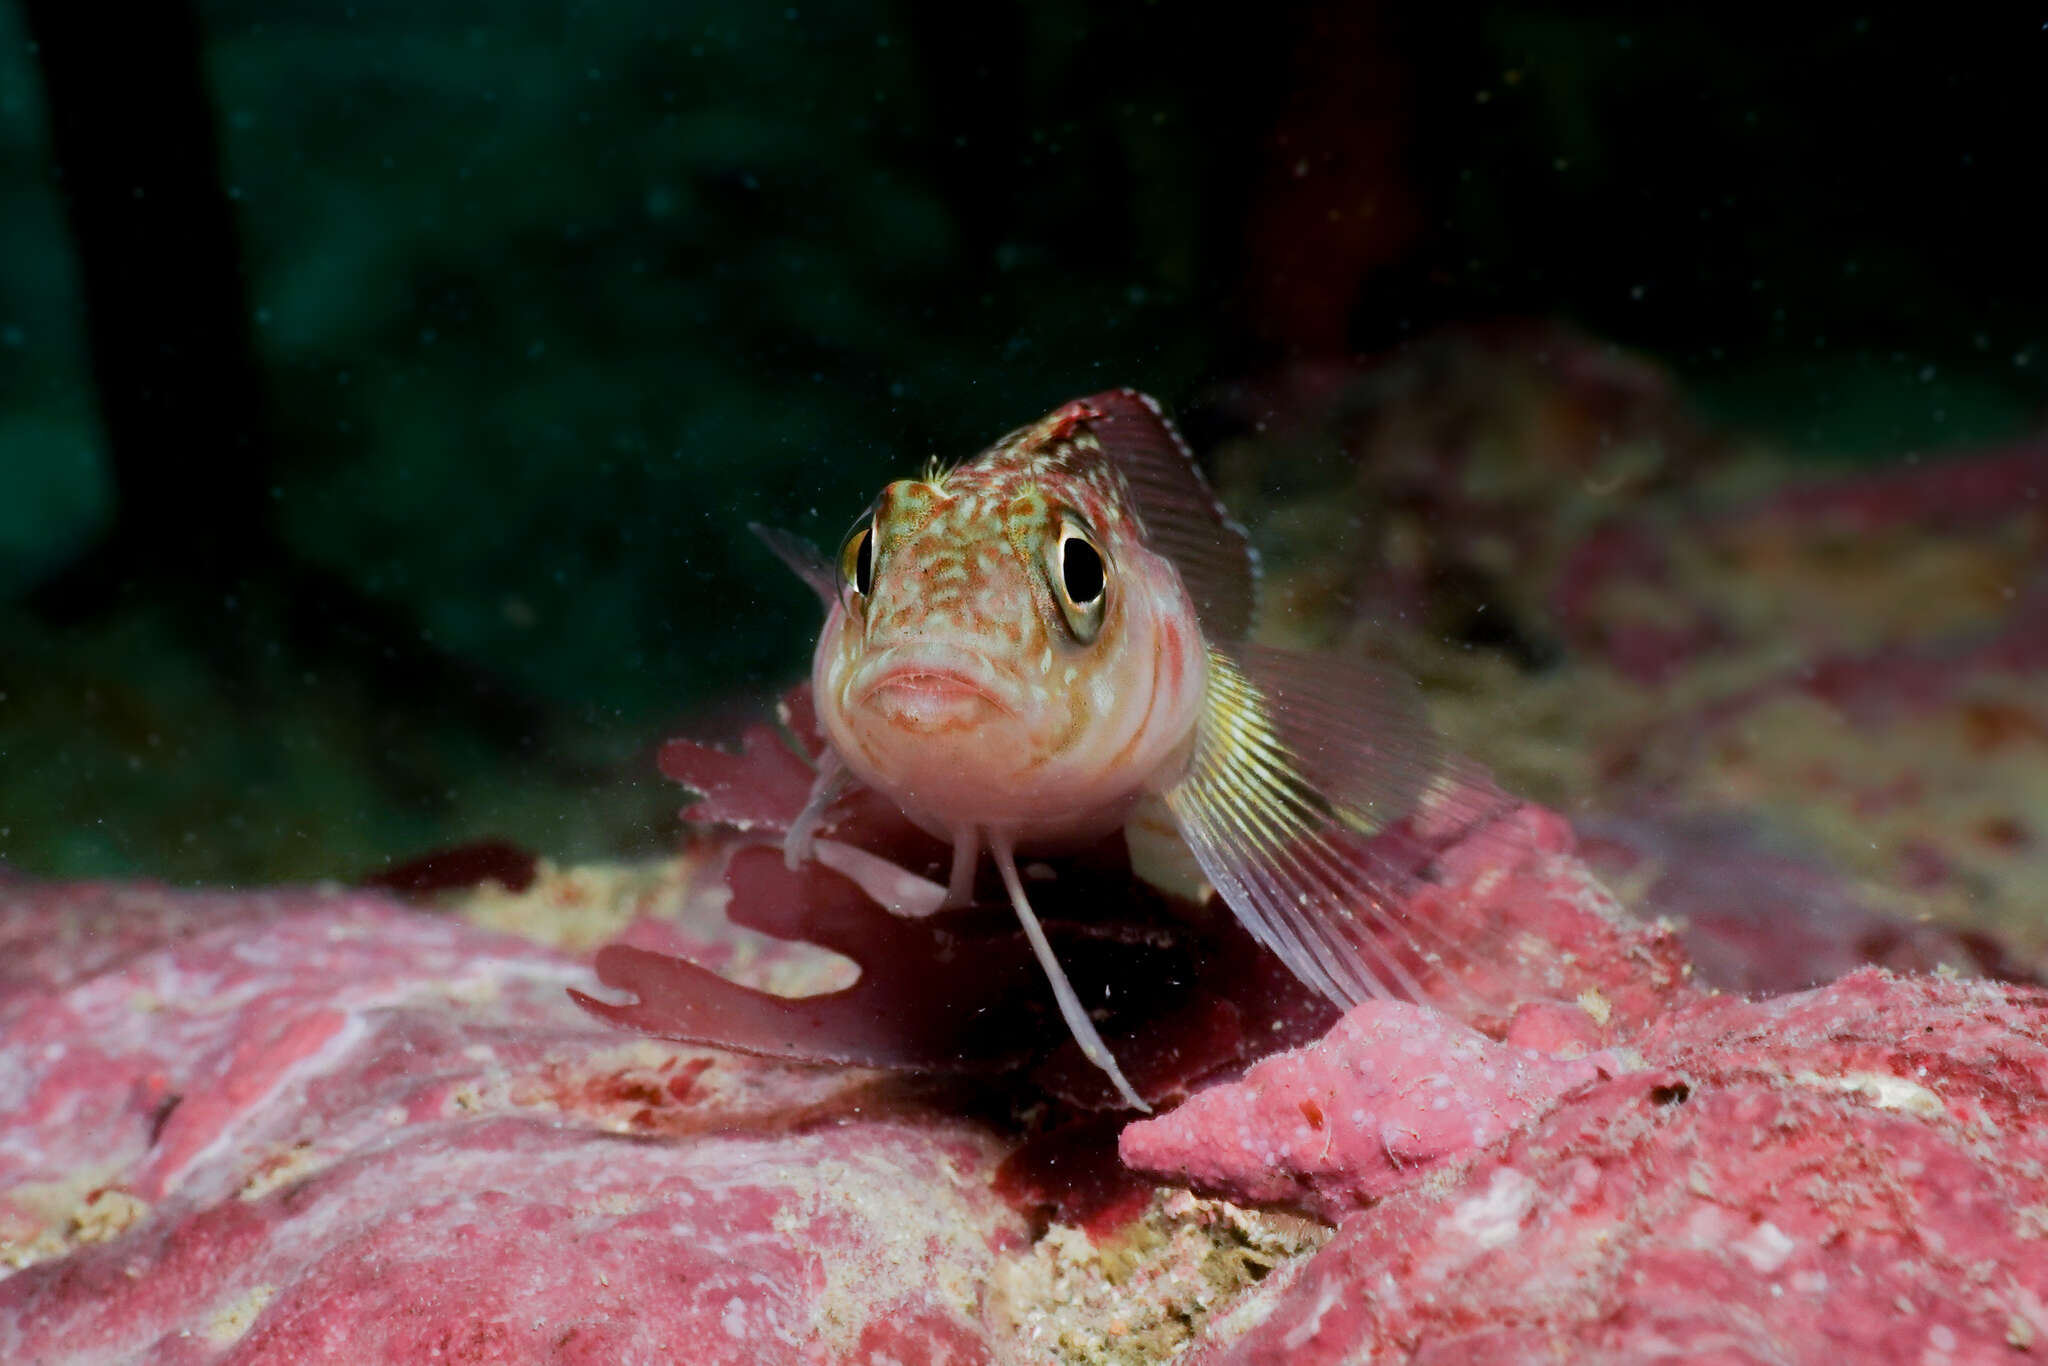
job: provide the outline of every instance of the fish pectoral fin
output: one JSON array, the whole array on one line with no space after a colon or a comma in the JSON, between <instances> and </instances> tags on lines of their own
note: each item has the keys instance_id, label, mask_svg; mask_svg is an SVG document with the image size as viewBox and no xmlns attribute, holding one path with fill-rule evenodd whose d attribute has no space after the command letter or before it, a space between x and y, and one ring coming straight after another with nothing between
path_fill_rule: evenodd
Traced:
<instances>
[{"instance_id":1,"label":"fish pectoral fin","mask_svg":"<svg viewBox=\"0 0 2048 1366\"><path fill-rule=\"evenodd\" d=\"M1150 1113L1150 1108L1125 1078L1058 961L1027 898L1016 865L1012 840L991 834L990 847L1020 924L1053 990L1063 1018L1085 1057L1104 1073L1126 1105L1141 1112Z\"/></svg>"},{"instance_id":2,"label":"fish pectoral fin","mask_svg":"<svg viewBox=\"0 0 2048 1366\"><path fill-rule=\"evenodd\" d=\"M1376 996L1429 1000L1425 980L1441 977L1455 993L1470 994L1450 968L1472 949L1441 926L1408 912L1410 896L1434 851L1517 805L1475 767L1446 755L1430 730L1411 684L1362 662L1255 647L1211 651L1209 687L1188 772L1162 793L1194 858L1241 923L1305 982L1342 1007Z\"/></svg>"},{"instance_id":3,"label":"fish pectoral fin","mask_svg":"<svg viewBox=\"0 0 2048 1366\"><path fill-rule=\"evenodd\" d=\"M759 523L749 522L748 529L790 569L817 593L827 613L838 602L839 588L837 574L831 562L814 545L793 533Z\"/></svg>"}]
</instances>

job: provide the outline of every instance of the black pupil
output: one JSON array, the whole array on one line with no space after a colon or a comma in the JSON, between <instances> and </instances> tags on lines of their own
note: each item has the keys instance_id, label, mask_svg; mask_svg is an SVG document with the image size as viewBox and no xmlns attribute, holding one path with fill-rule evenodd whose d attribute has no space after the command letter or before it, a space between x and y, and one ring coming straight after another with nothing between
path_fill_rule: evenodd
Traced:
<instances>
[{"instance_id":1,"label":"black pupil","mask_svg":"<svg viewBox=\"0 0 2048 1366\"><path fill-rule=\"evenodd\" d=\"M1064 543L1062 559L1062 574L1065 589L1070 600L1079 605L1088 604L1100 596L1104 586L1104 567L1099 553L1088 542L1077 537L1068 537Z\"/></svg>"},{"instance_id":2,"label":"black pupil","mask_svg":"<svg viewBox=\"0 0 2048 1366\"><path fill-rule=\"evenodd\" d=\"M873 572L873 539L872 529L860 532L861 539L856 558L855 573L855 587L860 594L866 595L871 591Z\"/></svg>"}]
</instances>

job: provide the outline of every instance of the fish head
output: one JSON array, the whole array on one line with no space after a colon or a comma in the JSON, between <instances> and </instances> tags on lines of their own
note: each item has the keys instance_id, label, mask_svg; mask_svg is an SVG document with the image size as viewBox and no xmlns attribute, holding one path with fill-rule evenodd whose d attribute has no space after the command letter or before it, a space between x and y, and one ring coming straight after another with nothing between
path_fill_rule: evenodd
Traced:
<instances>
[{"instance_id":1,"label":"fish head","mask_svg":"<svg viewBox=\"0 0 2048 1366\"><path fill-rule=\"evenodd\" d=\"M1159 773L1185 752L1201 707L1207 655L1196 612L1173 562L1151 548L1122 476L1087 427L1085 404L1071 404L955 468L889 484L849 537L839 557L840 592L815 653L813 682L820 720L835 750L861 780L889 796L926 829L951 832L967 825L1004 830L1029 843L1085 837L1115 828Z\"/></svg>"}]
</instances>

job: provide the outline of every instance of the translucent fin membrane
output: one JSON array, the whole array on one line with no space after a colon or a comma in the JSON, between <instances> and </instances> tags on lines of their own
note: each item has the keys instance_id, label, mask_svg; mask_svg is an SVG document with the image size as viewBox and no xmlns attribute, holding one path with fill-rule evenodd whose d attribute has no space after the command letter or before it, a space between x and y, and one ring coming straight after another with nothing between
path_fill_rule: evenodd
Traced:
<instances>
[{"instance_id":1,"label":"translucent fin membrane","mask_svg":"<svg viewBox=\"0 0 2048 1366\"><path fill-rule=\"evenodd\" d=\"M1081 402L1097 411L1087 426L1124 479L1146 530L1147 547L1171 560L1180 574L1206 634L1213 639L1238 639L1249 627L1255 610L1257 560L1244 529L1230 517L1208 487L1190 450L1153 399L1132 389L1104 392Z\"/></svg>"},{"instance_id":2,"label":"translucent fin membrane","mask_svg":"<svg viewBox=\"0 0 2048 1366\"><path fill-rule=\"evenodd\" d=\"M836 573L832 565L816 547L793 533L758 523L749 523L749 529L789 568L816 592L828 613L838 600L838 587Z\"/></svg>"},{"instance_id":3,"label":"translucent fin membrane","mask_svg":"<svg viewBox=\"0 0 2048 1366\"><path fill-rule=\"evenodd\" d=\"M1208 706L1189 772L1164 795L1193 854L1239 920L1299 977L1336 1003L1347 1006L1371 997L1427 998L1432 977L1463 990L1448 968L1473 947L1429 917L1409 915L1407 904L1434 851L1516 805L1477 770L1442 754L1410 685L1365 663L1251 648L1239 659L1214 649Z\"/></svg>"}]
</instances>

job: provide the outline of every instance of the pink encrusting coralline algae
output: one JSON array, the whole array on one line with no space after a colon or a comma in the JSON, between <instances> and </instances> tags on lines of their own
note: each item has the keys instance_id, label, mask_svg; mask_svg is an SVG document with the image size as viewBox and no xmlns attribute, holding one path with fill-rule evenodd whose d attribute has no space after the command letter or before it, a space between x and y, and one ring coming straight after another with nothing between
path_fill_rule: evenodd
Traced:
<instances>
[{"instance_id":1,"label":"pink encrusting coralline algae","mask_svg":"<svg viewBox=\"0 0 2048 1366\"><path fill-rule=\"evenodd\" d=\"M369 893L176 893L145 885L0 883L0 1361L11 1363L275 1363L564 1362L989 1360L977 1293L1024 1224L991 1189L1004 1145L982 1125L875 1091L871 1074L817 1071L623 1037L591 1021L562 991L588 974L572 957ZM708 949L722 933L707 920L684 931Z\"/></svg>"},{"instance_id":2,"label":"pink encrusting coralline algae","mask_svg":"<svg viewBox=\"0 0 2048 1366\"><path fill-rule=\"evenodd\" d=\"M560 991L585 972L572 958L372 894L209 894L0 882L1 1231L0 1360L31 1362L513 1361L994 1362L1068 1361L1058 1305L995 1292L1033 1252L1031 1220L997 1192L1019 1129L940 1086L771 1057L625 1036L590 1021ZM1506 862L1483 834L1444 852L1437 885L1496 926L1525 1004L1480 1032L1405 1003L1368 1002L1319 1040L1252 1064L1291 976L1240 971L1192 988L1209 1009L1128 1022L1119 1037L1161 1050L1159 1104L1220 1077L1173 1113L1126 1128L1122 1152L1154 1180L1315 1213L1338 1226L1333 1241L1219 1302L1170 1267L1146 1281L1122 1251L1117 1284L1149 1286L1154 1314L1185 1327L1186 1361L1527 1360L1808 1360L1832 1342L1854 1361L1989 1360L2048 1333L2048 1154L2038 1119L2048 1087L2048 997L2033 988L1862 973L1823 990L1751 1004L1693 989L1670 935L1630 923L1577 862L1557 818L1525 807ZM629 934L733 965L728 915L762 921L732 859L730 897L698 895ZM782 758L757 748L728 767L724 803L759 799ZM946 983L928 975L866 1005L909 1021ZM642 1010L678 1009L709 975L663 978ZM1040 992L1013 927L986 940ZM1093 1079L1092 1105L1115 1103L1093 1069L1073 1056L1065 1075ZM1050 1059L979 1084L1060 1075ZM754 861L787 878L785 870L771 832ZM785 912L789 882L759 884ZM836 900L801 908L820 926Z\"/></svg>"},{"instance_id":3,"label":"pink encrusting coralline algae","mask_svg":"<svg viewBox=\"0 0 2048 1366\"><path fill-rule=\"evenodd\" d=\"M1866 969L1825 988L1754 1003L1721 996L1683 1004L1620 1048L1631 1069L1538 1060L1473 1040L1432 1054L1441 1070L1426 1076L1411 1050L1438 1022L1355 1018L1413 1008L1368 1005L1325 1040L1124 1134L1123 1153L1138 1168L1242 1200L1292 1197L1339 1221L1337 1235L1316 1257L1277 1276L1233 1309L1190 1363L1650 1361L1923 1363L2016 1361L2048 1339L2048 999L2037 988L1896 977Z\"/></svg>"}]
</instances>

